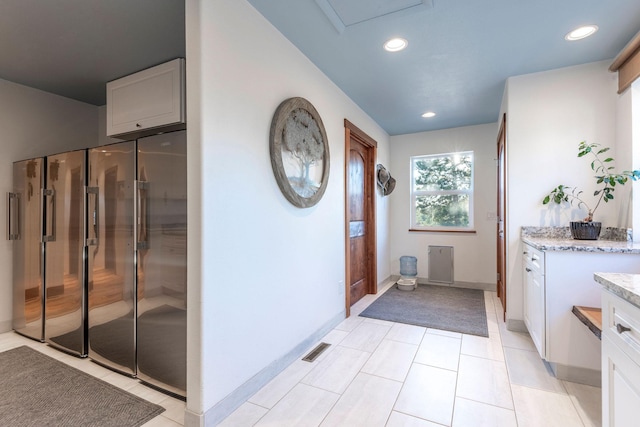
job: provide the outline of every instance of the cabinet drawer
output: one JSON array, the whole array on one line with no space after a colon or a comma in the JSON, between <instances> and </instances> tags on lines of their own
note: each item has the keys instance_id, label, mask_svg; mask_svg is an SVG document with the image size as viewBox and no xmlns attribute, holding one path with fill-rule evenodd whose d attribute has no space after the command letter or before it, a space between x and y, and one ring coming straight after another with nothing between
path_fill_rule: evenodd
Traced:
<instances>
[{"instance_id":1,"label":"cabinet drawer","mask_svg":"<svg viewBox=\"0 0 640 427\"><path fill-rule=\"evenodd\" d=\"M543 252L525 243L523 253L523 259L527 265L527 267L543 275L544 275L545 265L545 260Z\"/></svg>"},{"instance_id":2,"label":"cabinet drawer","mask_svg":"<svg viewBox=\"0 0 640 427\"><path fill-rule=\"evenodd\" d=\"M603 335L614 343L630 358L637 364L640 365L640 308L637 307L625 301L621 298L603 289L602 293Z\"/></svg>"}]
</instances>

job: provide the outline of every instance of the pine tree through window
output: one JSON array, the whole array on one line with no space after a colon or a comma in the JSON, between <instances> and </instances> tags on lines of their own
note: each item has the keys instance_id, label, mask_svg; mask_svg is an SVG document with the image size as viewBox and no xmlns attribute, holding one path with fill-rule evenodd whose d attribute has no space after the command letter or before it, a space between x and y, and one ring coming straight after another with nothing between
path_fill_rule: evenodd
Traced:
<instances>
[{"instance_id":1,"label":"pine tree through window","mask_svg":"<svg viewBox=\"0 0 640 427\"><path fill-rule=\"evenodd\" d=\"M465 231L473 229L473 151L433 155L417 156L411 157L411 228L423 230L458 230Z\"/></svg>"}]
</instances>

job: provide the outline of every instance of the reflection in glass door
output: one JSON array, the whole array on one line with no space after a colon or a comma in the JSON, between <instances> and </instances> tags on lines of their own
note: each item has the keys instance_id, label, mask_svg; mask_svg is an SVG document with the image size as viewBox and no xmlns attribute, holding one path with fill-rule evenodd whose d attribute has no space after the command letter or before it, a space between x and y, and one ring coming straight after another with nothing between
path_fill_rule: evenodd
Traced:
<instances>
[{"instance_id":1,"label":"reflection in glass door","mask_svg":"<svg viewBox=\"0 0 640 427\"><path fill-rule=\"evenodd\" d=\"M47 157L46 188L44 192L44 205L45 219L44 223L45 259L45 339L48 343L65 351L82 356L86 355L86 331L85 327L86 315L84 284L85 264L84 220L85 202L86 151L82 150L59 154Z\"/></svg>"},{"instance_id":2,"label":"reflection in glass door","mask_svg":"<svg viewBox=\"0 0 640 427\"><path fill-rule=\"evenodd\" d=\"M42 277L42 218L43 158L38 158L14 163L13 176L13 192L8 195L8 238L13 244L13 329L20 334L40 341L44 340L43 320L44 300L43 296L44 292Z\"/></svg>"},{"instance_id":3,"label":"reflection in glass door","mask_svg":"<svg viewBox=\"0 0 640 427\"><path fill-rule=\"evenodd\" d=\"M186 239L187 229L186 140L186 131L180 131L138 139L137 226L137 275L138 279L137 334L138 377L142 380L181 396L186 396Z\"/></svg>"},{"instance_id":4,"label":"reflection in glass door","mask_svg":"<svg viewBox=\"0 0 640 427\"><path fill-rule=\"evenodd\" d=\"M87 212L88 288L89 357L99 363L126 374L136 375L135 356L135 272L134 265L135 257L133 232L134 226L135 142L131 141L89 149L89 173L87 195L88 208Z\"/></svg>"}]
</instances>

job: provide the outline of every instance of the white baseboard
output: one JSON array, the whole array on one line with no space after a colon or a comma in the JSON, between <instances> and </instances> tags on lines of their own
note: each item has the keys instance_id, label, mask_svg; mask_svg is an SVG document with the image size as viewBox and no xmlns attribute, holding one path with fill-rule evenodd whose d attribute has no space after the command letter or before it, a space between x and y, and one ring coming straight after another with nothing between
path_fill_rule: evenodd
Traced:
<instances>
[{"instance_id":1,"label":"white baseboard","mask_svg":"<svg viewBox=\"0 0 640 427\"><path fill-rule=\"evenodd\" d=\"M528 330L523 320L517 319L511 319L507 318L506 321L506 326L507 330L514 332L524 332L528 333Z\"/></svg>"},{"instance_id":2,"label":"white baseboard","mask_svg":"<svg viewBox=\"0 0 640 427\"><path fill-rule=\"evenodd\" d=\"M316 343L345 319L345 313L343 310L314 333L297 345L289 352L263 369L246 382L236 389L225 398L210 408L203 414L197 414L189 411L185 411L185 427L199 427L214 426L218 424L233 412L254 394L268 383L292 363L303 356L309 349L312 345Z\"/></svg>"},{"instance_id":3,"label":"white baseboard","mask_svg":"<svg viewBox=\"0 0 640 427\"><path fill-rule=\"evenodd\" d=\"M0 333L8 332L12 330L12 320L7 320L3 321L0 321Z\"/></svg>"},{"instance_id":4,"label":"white baseboard","mask_svg":"<svg viewBox=\"0 0 640 427\"><path fill-rule=\"evenodd\" d=\"M451 284L448 283L430 282L428 278L422 277L417 277L419 284L428 284L432 285L454 287L472 289L477 289L485 291L496 291L496 284L494 283L467 282L461 281L455 281ZM394 281L394 282L400 279L401 275L391 275L390 279Z\"/></svg>"},{"instance_id":5,"label":"white baseboard","mask_svg":"<svg viewBox=\"0 0 640 427\"><path fill-rule=\"evenodd\" d=\"M600 388L601 386L601 371L597 370L579 367L563 365L554 363L549 363L550 366L556 378L582 384L584 384Z\"/></svg>"}]
</instances>

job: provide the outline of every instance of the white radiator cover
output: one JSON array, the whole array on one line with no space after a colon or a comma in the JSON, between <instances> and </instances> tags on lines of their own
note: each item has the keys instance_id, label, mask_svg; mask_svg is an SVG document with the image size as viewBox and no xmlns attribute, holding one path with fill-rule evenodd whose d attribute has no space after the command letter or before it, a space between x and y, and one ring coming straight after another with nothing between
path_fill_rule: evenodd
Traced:
<instances>
[{"instance_id":1,"label":"white radiator cover","mask_svg":"<svg viewBox=\"0 0 640 427\"><path fill-rule=\"evenodd\" d=\"M439 283L454 284L453 246L429 246L428 248L428 278L429 282Z\"/></svg>"}]
</instances>

